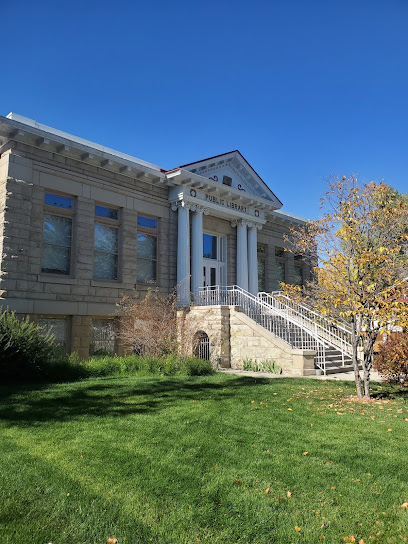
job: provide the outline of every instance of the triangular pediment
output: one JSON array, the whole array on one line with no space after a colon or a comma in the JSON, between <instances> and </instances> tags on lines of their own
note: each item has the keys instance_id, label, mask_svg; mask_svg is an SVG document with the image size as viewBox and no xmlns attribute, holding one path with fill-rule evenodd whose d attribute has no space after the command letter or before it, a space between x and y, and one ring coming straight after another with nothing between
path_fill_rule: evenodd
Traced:
<instances>
[{"instance_id":1,"label":"triangular pediment","mask_svg":"<svg viewBox=\"0 0 408 544\"><path fill-rule=\"evenodd\" d=\"M181 167L183 169L207 178L224 185L230 186L235 189L240 190L248 194L271 201L277 209L283 206L281 202L244 158L239 151L233 151L228 153L193 163L188 164Z\"/></svg>"}]
</instances>

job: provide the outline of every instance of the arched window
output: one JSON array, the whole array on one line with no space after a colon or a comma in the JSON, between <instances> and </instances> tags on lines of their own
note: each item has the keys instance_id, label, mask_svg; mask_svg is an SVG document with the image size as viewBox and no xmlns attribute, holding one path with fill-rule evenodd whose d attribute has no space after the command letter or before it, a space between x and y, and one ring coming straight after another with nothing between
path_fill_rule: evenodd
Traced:
<instances>
[{"instance_id":1,"label":"arched window","mask_svg":"<svg viewBox=\"0 0 408 544\"><path fill-rule=\"evenodd\" d=\"M198 331L194 337L194 355L199 358L206 360L210 360L210 344L208 335L203 331Z\"/></svg>"}]
</instances>

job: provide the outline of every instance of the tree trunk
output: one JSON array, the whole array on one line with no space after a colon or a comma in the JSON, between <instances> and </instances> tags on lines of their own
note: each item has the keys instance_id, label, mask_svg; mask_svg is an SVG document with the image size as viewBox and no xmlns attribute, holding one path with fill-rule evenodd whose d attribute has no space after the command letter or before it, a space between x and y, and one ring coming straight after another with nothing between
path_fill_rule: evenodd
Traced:
<instances>
[{"instance_id":1,"label":"tree trunk","mask_svg":"<svg viewBox=\"0 0 408 544\"><path fill-rule=\"evenodd\" d=\"M358 359L357 355L358 351L358 336L356 333L356 324L353 320L352 325L352 346L353 350L352 359L355 376L355 381L358 398L363 398L362 383L358 365Z\"/></svg>"},{"instance_id":2,"label":"tree trunk","mask_svg":"<svg viewBox=\"0 0 408 544\"><path fill-rule=\"evenodd\" d=\"M364 346L364 393L366 398L370 398L370 375L372 367L373 354L374 346L377 335L377 333L373 332L367 336L367 340Z\"/></svg>"},{"instance_id":3,"label":"tree trunk","mask_svg":"<svg viewBox=\"0 0 408 544\"><path fill-rule=\"evenodd\" d=\"M369 399L370 397L370 380L371 362L367 359L367 355L365 352L364 357L364 396Z\"/></svg>"}]
</instances>

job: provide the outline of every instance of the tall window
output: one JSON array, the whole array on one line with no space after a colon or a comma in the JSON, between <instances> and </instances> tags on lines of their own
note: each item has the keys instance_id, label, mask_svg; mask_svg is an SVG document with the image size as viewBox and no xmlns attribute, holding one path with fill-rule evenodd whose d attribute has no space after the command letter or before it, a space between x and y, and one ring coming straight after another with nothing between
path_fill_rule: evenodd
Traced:
<instances>
[{"instance_id":1,"label":"tall window","mask_svg":"<svg viewBox=\"0 0 408 544\"><path fill-rule=\"evenodd\" d=\"M137 283L156 283L157 279L157 246L158 220L154 218L138 215L137 222L138 227L137 238Z\"/></svg>"},{"instance_id":2,"label":"tall window","mask_svg":"<svg viewBox=\"0 0 408 544\"><path fill-rule=\"evenodd\" d=\"M73 198L46 192L44 203L43 238L41 272L62 275L69 275L71 271L71 253L72 231L72 218L74 210L74 205Z\"/></svg>"},{"instance_id":3,"label":"tall window","mask_svg":"<svg viewBox=\"0 0 408 544\"><path fill-rule=\"evenodd\" d=\"M303 271L303 265L302 256L300 255L295 255L294 258L294 267L295 285L302 286L303 286L304 282Z\"/></svg>"},{"instance_id":4,"label":"tall window","mask_svg":"<svg viewBox=\"0 0 408 544\"><path fill-rule=\"evenodd\" d=\"M265 276L266 262L266 244L257 243L257 252L258 274L258 292L264 292L266 288Z\"/></svg>"},{"instance_id":5,"label":"tall window","mask_svg":"<svg viewBox=\"0 0 408 544\"><path fill-rule=\"evenodd\" d=\"M279 247L275 247L275 289L280 291L281 287L280 283L285 281L286 275L285 256L285 252L284 248Z\"/></svg>"},{"instance_id":6,"label":"tall window","mask_svg":"<svg viewBox=\"0 0 408 544\"><path fill-rule=\"evenodd\" d=\"M94 252L94 279L118 280L118 263L119 213L118 209L96 204L95 209Z\"/></svg>"}]
</instances>

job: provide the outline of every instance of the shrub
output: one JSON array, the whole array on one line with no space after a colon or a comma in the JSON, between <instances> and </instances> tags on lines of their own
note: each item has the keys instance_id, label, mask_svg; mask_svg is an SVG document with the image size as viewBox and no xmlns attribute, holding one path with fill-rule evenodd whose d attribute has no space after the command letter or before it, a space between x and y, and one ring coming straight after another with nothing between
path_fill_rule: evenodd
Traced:
<instances>
[{"instance_id":1,"label":"shrub","mask_svg":"<svg viewBox=\"0 0 408 544\"><path fill-rule=\"evenodd\" d=\"M193 357L189 357L184 359L184 363L183 365L185 374L189 376L199 376L210 375L214 373L215 371L210 361L198 358Z\"/></svg>"},{"instance_id":2,"label":"shrub","mask_svg":"<svg viewBox=\"0 0 408 544\"><path fill-rule=\"evenodd\" d=\"M157 290L149 289L144 299L140 301L134 296L124 296L119 306L122 314L119 335L124 346L132 350L136 350L150 356L161 357L177 351L177 323L176 298L174 294L168 295L163 295Z\"/></svg>"},{"instance_id":3,"label":"shrub","mask_svg":"<svg viewBox=\"0 0 408 544\"><path fill-rule=\"evenodd\" d=\"M245 359L243 362L243 370L248 371L263 372L267 372L275 374L281 374L282 370L276 362L272 359L267 359L260 361L255 360L251 359Z\"/></svg>"},{"instance_id":4,"label":"shrub","mask_svg":"<svg viewBox=\"0 0 408 544\"><path fill-rule=\"evenodd\" d=\"M41 374L39 377L47 381L57 382L66 381L72 381L85 378L89 375L84 363L79 360L77 355L75 352L68 356L65 354L58 355L58 350L57 355L44 363L41 367Z\"/></svg>"},{"instance_id":5,"label":"shrub","mask_svg":"<svg viewBox=\"0 0 408 544\"><path fill-rule=\"evenodd\" d=\"M397 334L399 335L389 337L379 346L378 351L374 359L374 369L378 371L385 379L389 383L408 383L408 334L404 333Z\"/></svg>"},{"instance_id":6,"label":"shrub","mask_svg":"<svg viewBox=\"0 0 408 544\"><path fill-rule=\"evenodd\" d=\"M43 376L45 367L48 364L56 357L58 348L53 344L53 337L50 333L46 333L36 324L30 321L28 317L20 319L12 312L8 310L0 312L0 378L4 380L27 379L31 379Z\"/></svg>"},{"instance_id":7,"label":"shrub","mask_svg":"<svg viewBox=\"0 0 408 544\"><path fill-rule=\"evenodd\" d=\"M146 356L131 355L122 357L115 356L95 357L90 358L88 361L81 363L84 373L89 377L121 376L132 375L137 373L146 374L159 374L167 376L182 375L194 376L211 374L215 372L210 362L192 357L183 358L175 355L170 355L166 357L157 358Z\"/></svg>"}]
</instances>

